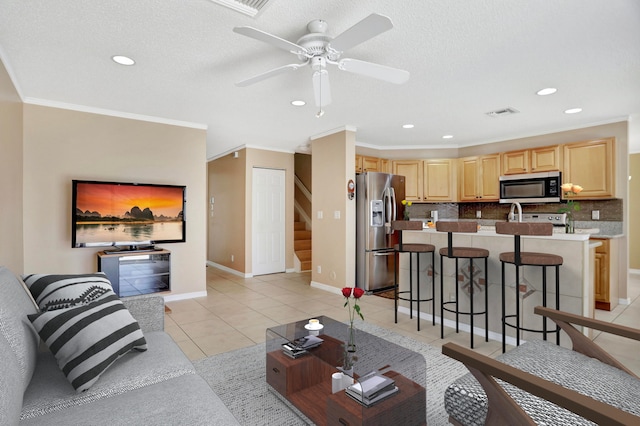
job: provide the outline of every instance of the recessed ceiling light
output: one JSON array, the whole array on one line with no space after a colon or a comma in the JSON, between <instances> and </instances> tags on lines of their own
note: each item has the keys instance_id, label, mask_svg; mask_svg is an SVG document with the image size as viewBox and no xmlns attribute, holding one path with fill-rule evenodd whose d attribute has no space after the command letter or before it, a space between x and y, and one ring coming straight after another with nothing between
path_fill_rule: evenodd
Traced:
<instances>
[{"instance_id":1,"label":"recessed ceiling light","mask_svg":"<svg viewBox=\"0 0 640 426\"><path fill-rule=\"evenodd\" d=\"M402 127L405 129L409 129L414 128L414 125L412 124L404 124Z\"/></svg>"},{"instance_id":2,"label":"recessed ceiling light","mask_svg":"<svg viewBox=\"0 0 640 426\"><path fill-rule=\"evenodd\" d=\"M112 57L113 61L119 64L124 65L130 66L135 64L134 60L126 56L118 55L116 55Z\"/></svg>"},{"instance_id":3,"label":"recessed ceiling light","mask_svg":"<svg viewBox=\"0 0 640 426\"><path fill-rule=\"evenodd\" d=\"M557 89L555 88L545 88L540 90L535 94L542 96L553 94L557 92Z\"/></svg>"},{"instance_id":4,"label":"recessed ceiling light","mask_svg":"<svg viewBox=\"0 0 640 426\"><path fill-rule=\"evenodd\" d=\"M301 100L295 100L291 101L291 104L295 106L303 106L307 103L305 101Z\"/></svg>"},{"instance_id":5,"label":"recessed ceiling light","mask_svg":"<svg viewBox=\"0 0 640 426\"><path fill-rule=\"evenodd\" d=\"M453 138L453 135L445 135L441 137L444 139L449 139Z\"/></svg>"},{"instance_id":6,"label":"recessed ceiling light","mask_svg":"<svg viewBox=\"0 0 640 426\"><path fill-rule=\"evenodd\" d=\"M582 112L582 108L571 108L573 109L568 109L564 111L567 114L573 114Z\"/></svg>"}]
</instances>

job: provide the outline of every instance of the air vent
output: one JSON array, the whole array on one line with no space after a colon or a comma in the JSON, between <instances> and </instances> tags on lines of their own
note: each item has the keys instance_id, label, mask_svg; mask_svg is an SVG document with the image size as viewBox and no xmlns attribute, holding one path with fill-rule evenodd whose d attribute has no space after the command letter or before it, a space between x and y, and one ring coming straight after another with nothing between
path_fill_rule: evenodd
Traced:
<instances>
[{"instance_id":1,"label":"air vent","mask_svg":"<svg viewBox=\"0 0 640 426\"><path fill-rule=\"evenodd\" d=\"M252 17L256 17L270 2L272 0L209 0L211 1L239 12Z\"/></svg>"},{"instance_id":2,"label":"air vent","mask_svg":"<svg viewBox=\"0 0 640 426\"><path fill-rule=\"evenodd\" d=\"M488 115L492 117L497 117L515 114L520 112L519 111L511 107L507 107L505 108L485 113Z\"/></svg>"}]
</instances>

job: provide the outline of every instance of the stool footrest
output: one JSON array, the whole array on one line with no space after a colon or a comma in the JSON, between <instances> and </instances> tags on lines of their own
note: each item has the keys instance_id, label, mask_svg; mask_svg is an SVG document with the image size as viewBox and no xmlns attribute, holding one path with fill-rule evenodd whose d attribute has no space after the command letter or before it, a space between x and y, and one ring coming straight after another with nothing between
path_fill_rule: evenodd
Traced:
<instances>
[{"instance_id":1,"label":"stool footrest","mask_svg":"<svg viewBox=\"0 0 640 426\"><path fill-rule=\"evenodd\" d=\"M550 326L553 327L547 330L526 328L521 326L519 327L508 322L506 318L516 318L515 314L512 315L506 315L503 319L505 325L514 329L518 329L524 331L536 333L546 333L544 334L553 333L559 333L561 329L557 326Z\"/></svg>"},{"instance_id":2,"label":"stool footrest","mask_svg":"<svg viewBox=\"0 0 640 426\"><path fill-rule=\"evenodd\" d=\"M422 302L431 301L433 300L433 296L432 298L422 299L413 299L402 297L400 297L400 295L406 293L410 293L410 291L401 291L397 292L397 296L398 295L397 299L400 300L412 302L417 302L415 301Z\"/></svg>"},{"instance_id":3,"label":"stool footrest","mask_svg":"<svg viewBox=\"0 0 640 426\"><path fill-rule=\"evenodd\" d=\"M456 313L462 315L483 315L487 313L487 311L477 311L479 312L474 311L473 313L470 312L458 311L447 308L446 305L451 304L455 304L455 301L451 301L449 302L443 302L442 305L443 305L442 309L448 312L452 313Z\"/></svg>"}]
</instances>

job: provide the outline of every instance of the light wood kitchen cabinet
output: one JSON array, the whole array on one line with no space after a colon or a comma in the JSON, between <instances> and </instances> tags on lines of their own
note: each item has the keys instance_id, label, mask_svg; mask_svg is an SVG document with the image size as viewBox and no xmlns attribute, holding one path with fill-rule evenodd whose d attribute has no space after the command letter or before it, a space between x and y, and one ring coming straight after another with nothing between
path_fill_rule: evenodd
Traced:
<instances>
[{"instance_id":1,"label":"light wood kitchen cabinet","mask_svg":"<svg viewBox=\"0 0 640 426\"><path fill-rule=\"evenodd\" d=\"M602 245L596 248L594 268L595 269L594 286L594 292L595 308L609 311L617 305L618 297L618 284L616 276L616 268L611 267L617 260L617 245L615 239L612 245L612 239L596 238L591 238L591 240L602 242Z\"/></svg>"},{"instance_id":2,"label":"light wood kitchen cabinet","mask_svg":"<svg viewBox=\"0 0 640 426\"><path fill-rule=\"evenodd\" d=\"M503 176L504 175L543 172L560 170L561 163L560 160L560 145L529 149L507 152L501 154L501 171Z\"/></svg>"},{"instance_id":3,"label":"light wood kitchen cabinet","mask_svg":"<svg viewBox=\"0 0 640 426\"><path fill-rule=\"evenodd\" d=\"M393 160L393 174L398 175L405 176L405 199L409 201L423 201L423 160Z\"/></svg>"},{"instance_id":4,"label":"light wood kitchen cabinet","mask_svg":"<svg viewBox=\"0 0 640 426\"><path fill-rule=\"evenodd\" d=\"M387 173L392 173L390 161L387 159L380 159L380 172Z\"/></svg>"},{"instance_id":5,"label":"light wood kitchen cabinet","mask_svg":"<svg viewBox=\"0 0 640 426\"><path fill-rule=\"evenodd\" d=\"M360 155L356 155L356 161L355 159L356 167L356 173L371 172L388 172L388 160L384 160L380 158ZM383 169L383 162L385 162L385 166Z\"/></svg>"},{"instance_id":6,"label":"light wood kitchen cabinet","mask_svg":"<svg viewBox=\"0 0 640 426\"><path fill-rule=\"evenodd\" d=\"M459 195L460 201L495 201L499 200L500 153L487 155L462 158L459 161Z\"/></svg>"},{"instance_id":7,"label":"light wood kitchen cabinet","mask_svg":"<svg viewBox=\"0 0 640 426\"><path fill-rule=\"evenodd\" d=\"M448 202L457 200L456 169L457 160L453 159L433 159L431 160L424 160L423 167L423 197L424 201L437 202Z\"/></svg>"},{"instance_id":8,"label":"light wood kitchen cabinet","mask_svg":"<svg viewBox=\"0 0 640 426\"><path fill-rule=\"evenodd\" d=\"M366 156L362 156L362 168L363 172L380 172L380 158Z\"/></svg>"},{"instance_id":9,"label":"light wood kitchen cabinet","mask_svg":"<svg viewBox=\"0 0 640 426\"><path fill-rule=\"evenodd\" d=\"M561 161L561 151L559 145L553 145L555 146L550 146L531 149L530 157L531 173L551 171L557 171L561 169L562 162Z\"/></svg>"},{"instance_id":10,"label":"light wood kitchen cabinet","mask_svg":"<svg viewBox=\"0 0 640 426\"><path fill-rule=\"evenodd\" d=\"M565 184L569 182L582 186L584 190L572 198L581 199L615 198L615 163L614 138L603 139L567 144L563 145L563 173L562 180Z\"/></svg>"}]
</instances>

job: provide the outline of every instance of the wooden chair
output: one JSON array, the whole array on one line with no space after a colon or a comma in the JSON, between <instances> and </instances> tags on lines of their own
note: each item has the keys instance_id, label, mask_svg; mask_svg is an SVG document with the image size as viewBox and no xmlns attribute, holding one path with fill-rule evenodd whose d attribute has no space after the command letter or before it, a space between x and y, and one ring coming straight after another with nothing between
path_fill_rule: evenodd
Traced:
<instances>
[{"instance_id":1,"label":"wooden chair","mask_svg":"<svg viewBox=\"0 0 640 426\"><path fill-rule=\"evenodd\" d=\"M540 423L551 425L587 424L586 419L601 425L640 425L640 379L571 324L626 337L640 341L640 330L538 306L535 313L552 319L571 338L573 350L542 340L529 341L493 359L453 343L443 344L442 353L464 363L471 372L456 381L445 391L445 404L451 424L458 425L482 424L493 425L532 425ZM500 385L495 379L503 381Z\"/></svg>"}]
</instances>

